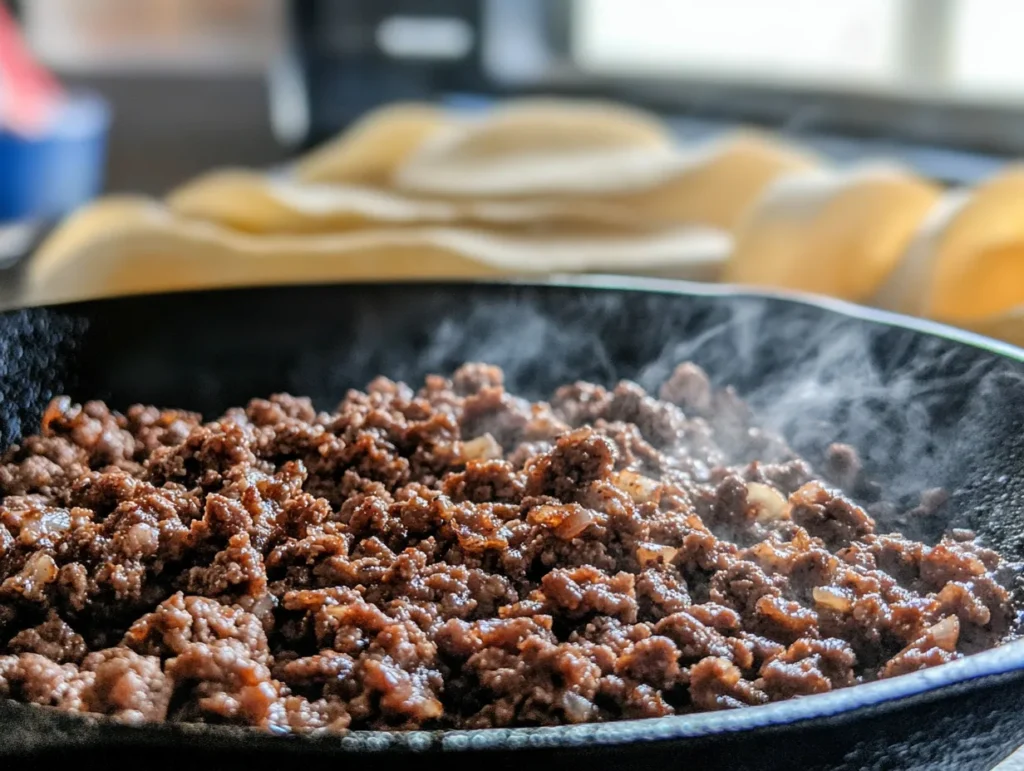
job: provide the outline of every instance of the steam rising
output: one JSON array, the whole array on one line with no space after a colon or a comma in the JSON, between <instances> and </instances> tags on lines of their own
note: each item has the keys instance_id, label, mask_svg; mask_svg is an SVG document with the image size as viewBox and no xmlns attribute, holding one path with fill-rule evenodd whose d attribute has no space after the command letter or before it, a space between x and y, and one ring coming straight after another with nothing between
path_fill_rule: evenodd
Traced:
<instances>
[{"instance_id":1,"label":"steam rising","mask_svg":"<svg viewBox=\"0 0 1024 771\"><path fill-rule=\"evenodd\" d=\"M584 301L567 292L564 304L538 301L527 293L517 299L486 297L438 313L436 324L414 336L375 345L358 344L339 366L346 372L380 373L415 384L428 372L448 373L465 361L484 361L504 367L508 390L533 398L548 398L558 385L583 378L611 386L620 378L635 380L653 394L681 361L693 361L706 369L716 387L733 385L754 408L761 425L783 434L796 450L816 464L829 444L839 440L856 446L869 471L884 484L886 500L897 501L904 512L917 504L919 492L939 486L954 492L952 520L941 525L968 526L1012 541L1017 552L1024 555L1024 538L1016 515L1021 509L1015 460L998 454L1012 436L1023 435L1020 409L1009 409L1009 402L1024 404L1024 383L1018 363L949 341L786 302L750 297L715 299L595 292ZM358 340L386 338L389 320L382 316L362 319Z\"/></svg>"},{"instance_id":2,"label":"steam rising","mask_svg":"<svg viewBox=\"0 0 1024 771\"><path fill-rule=\"evenodd\" d=\"M1020 362L948 340L782 300L728 295L723 297L494 284L459 286L297 287L104 303L89 311L34 310L0 315L0 345L11 349L0 360L0 429L5 443L17 439L23 426L35 426L49 396L64 391L79 400L99 398L120 409L138 402L194 409L211 417L254 396L283 391L309 395L321 407L333 407L349 387L361 387L379 374L416 384L428 373L449 373L466 361L486 361L504 368L508 390L531 399L546 399L561 384L586 379L609 386L621 379L633 379L653 393L679 363L690 360L706 369L716 387L731 385L749 402L763 425L784 435L799 453L816 465L828 444L837 440L856 446L870 474L885 487L884 497L906 511L916 506L920 491L941 486L954 494L939 525L972 527L1008 556L1024 557L1024 384Z\"/></svg>"}]
</instances>

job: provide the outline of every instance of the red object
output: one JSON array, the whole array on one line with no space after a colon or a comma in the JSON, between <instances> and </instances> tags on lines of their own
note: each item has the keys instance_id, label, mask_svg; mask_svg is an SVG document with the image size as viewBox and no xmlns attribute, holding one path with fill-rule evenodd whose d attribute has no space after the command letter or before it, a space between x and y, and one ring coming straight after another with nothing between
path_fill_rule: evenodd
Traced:
<instances>
[{"instance_id":1,"label":"red object","mask_svg":"<svg viewBox=\"0 0 1024 771\"><path fill-rule=\"evenodd\" d=\"M45 127L54 106L62 96L62 89L55 77L36 62L23 42L16 23L4 6L0 3L0 126L21 134L31 135Z\"/></svg>"}]
</instances>

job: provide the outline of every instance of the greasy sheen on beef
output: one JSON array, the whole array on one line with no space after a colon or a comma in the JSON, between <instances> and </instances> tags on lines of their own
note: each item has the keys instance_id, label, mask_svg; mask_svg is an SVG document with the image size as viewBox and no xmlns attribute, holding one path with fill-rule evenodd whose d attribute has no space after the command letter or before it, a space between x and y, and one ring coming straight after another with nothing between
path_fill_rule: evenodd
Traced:
<instances>
[{"instance_id":1,"label":"greasy sheen on beef","mask_svg":"<svg viewBox=\"0 0 1024 771\"><path fill-rule=\"evenodd\" d=\"M129 720L246 724L278 732L548 725L651 717L765 704L933 667L1001 642L1014 619L1008 593L994 578L1001 559L960 530L931 546L882 532L854 497L861 464L852 448L834 444L817 473L778 438L760 430L733 391L714 389L698 366L681 364L655 398L630 381L606 388L581 382L563 386L546 402L531 403L506 392L499 368L468 363L449 379L431 375L420 390L379 377L363 392L351 391L332 413L317 412L308 399L286 395L254 400L208 423L194 413L136 405L120 415L99 402L52 401L38 431L7 451L0 468L0 698Z\"/></svg>"}]
</instances>

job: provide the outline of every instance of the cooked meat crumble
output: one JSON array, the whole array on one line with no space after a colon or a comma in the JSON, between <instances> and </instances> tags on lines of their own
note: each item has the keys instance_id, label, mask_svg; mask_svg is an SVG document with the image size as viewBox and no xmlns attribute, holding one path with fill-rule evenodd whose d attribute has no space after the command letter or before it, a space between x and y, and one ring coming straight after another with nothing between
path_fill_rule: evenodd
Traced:
<instances>
[{"instance_id":1,"label":"cooked meat crumble","mask_svg":"<svg viewBox=\"0 0 1024 771\"><path fill-rule=\"evenodd\" d=\"M131 720L245 724L282 732L543 725L649 717L763 704L909 673L996 645L1007 635L1013 615L1008 593L993 577L1001 559L960 530L932 546L877 532L874 520L852 498L863 472L854 449L833 445L818 475L778 438L760 430L732 390L714 390L698 366L681 364L656 398L627 381L610 390L582 382L562 387L549 402L531 403L505 392L500 369L469 363L449 378L430 376L419 391L383 378L347 395L334 413L317 413L308 399L284 395L252 401L207 424L193 413L136 405L122 415L95 401L80 405L59 397L46 409L39 432L6 451L0 476L0 698Z\"/></svg>"}]
</instances>

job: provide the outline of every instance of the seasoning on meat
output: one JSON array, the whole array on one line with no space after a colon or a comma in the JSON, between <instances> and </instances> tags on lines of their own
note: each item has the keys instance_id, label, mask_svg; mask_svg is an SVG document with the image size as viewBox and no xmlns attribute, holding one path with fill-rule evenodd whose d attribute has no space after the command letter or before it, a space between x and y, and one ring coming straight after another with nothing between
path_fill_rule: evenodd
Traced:
<instances>
[{"instance_id":1,"label":"seasoning on meat","mask_svg":"<svg viewBox=\"0 0 1024 771\"><path fill-rule=\"evenodd\" d=\"M334 413L318 413L307 399L283 395L254 400L209 423L189 412L136 406L119 415L101 403L55 398L43 416L40 432L6 451L0 472L0 697L131 721L188 721L250 725L281 732L544 725L648 717L746 706L815 694L937 665L1002 642L1013 618L1008 592L995 579L1001 559L960 530L933 546L878 532L875 520L851 498L864 472L853 448L833 444L818 476L779 439L759 429L732 390L716 391L698 366L683 363L655 398L627 381L610 390L586 383L567 384L547 403L530 403L506 393L500 369L469 363L448 379L432 375L419 392L380 377L364 392L350 391Z\"/></svg>"}]
</instances>

